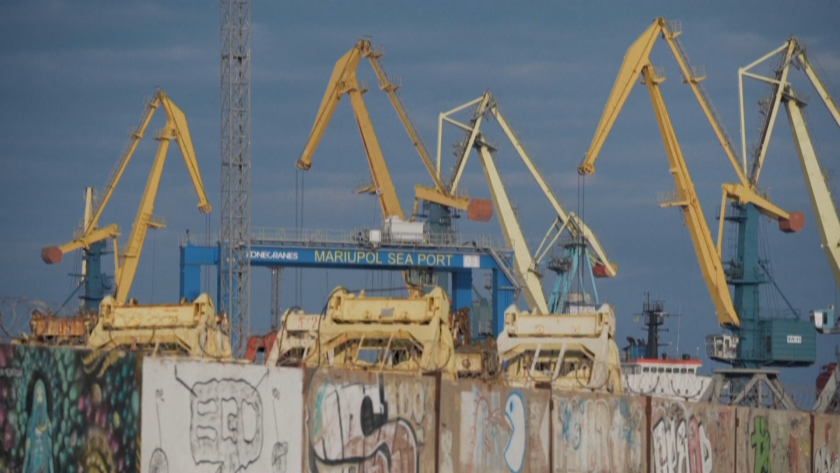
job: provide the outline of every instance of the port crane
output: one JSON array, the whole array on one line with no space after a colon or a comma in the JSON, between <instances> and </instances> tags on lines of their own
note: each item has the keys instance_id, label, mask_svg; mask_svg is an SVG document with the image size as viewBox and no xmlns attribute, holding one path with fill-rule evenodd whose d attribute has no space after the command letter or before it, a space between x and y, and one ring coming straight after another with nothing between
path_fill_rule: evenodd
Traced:
<instances>
[{"instance_id":1,"label":"port crane","mask_svg":"<svg viewBox=\"0 0 840 473\"><path fill-rule=\"evenodd\" d=\"M127 300L137 269L148 229L165 227L165 221L153 215L154 205L171 139L177 142L199 200L198 207L202 213L209 213L212 207L206 196L185 114L169 98L164 91L158 89L147 103L138 127L131 132L129 141L116 167L109 178L100 198L94 203L91 199L92 194L88 193L88 209L82 231L65 245L47 247L42 250L42 259L49 264L58 264L66 253L85 248L86 273L98 273L99 259L107 239L113 239L116 287L114 297L117 305L123 305ZM120 254L117 241L120 234L117 224L99 227L101 217L127 167L157 108L163 108L166 118L165 126L154 134L159 144L139 207L124 251ZM86 309L97 312L105 292L86 294Z\"/></svg>"},{"instance_id":2,"label":"port crane","mask_svg":"<svg viewBox=\"0 0 840 473\"><path fill-rule=\"evenodd\" d=\"M600 303L595 286L594 276L612 277L616 274L617 266L609 261L603 248L589 227L575 214L564 209L501 112L493 95L487 90L483 96L440 115L439 131L445 121L464 131L467 138L462 145L448 190L455 190L472 150L478 152L506 242L514 251L514 265L530 312L520 312L514 304L505 313L505 327L496 342L507 380L513 384L527 386L545 383L557 388L572 389L586 388L611 392L621 392L618 349L615 340L615 318L612 306ZM555 211L556 216L534 256L530 252L493 156L496 148L484 138L481 129L484 118L495 119ZM547 266L558 273L550 299L546 300L541 283L542 266ZM563 245L564 257L547 259L549 252L564 234L570 238ZM470 107L476 107L469 124L457 121L452 115ZM587 300L584 291L586 275L590 279L594 295L594 302ZM578 271L579 261L587 269ZM576 283L579 292L572 292Z\"/></svg>"},{"instance_id":3,"label":"port crane","mask_svg":"<svg viewBox=\"0 0 840 473\"><path fill-rule=\"evenodd\" d=\"M759 318L759 286L773 281L765 262L758 257L758 220L761 214L778 221L781 231L794 232L802 228L803 220L801 213L789 213L772 204L755 185L751 185L740 165L730 139L700 82L706 77L701 68L691 68L678 36L682 33L681 23L659 18L632 44L628 50L589 149L578 169L581 175L594 174L594 163L635 82L640 76L649 92L677 190L659 198L661 207L680 207L691 236L703 277L715 307L719 323L734 334L707 337L707 352L712 359L735 366L733 370L716 370L715 381L705 395L705 399L734 404L771 402L774 407L796 408L777 378L778 371L763 368L782 366L808 366L815 361L815 339L811 330L806 329L804 320ZM665 39L679 66L685 83L691 88L738 178L738 182L724 184L721 218L717 247L713 240L659 87L665 76L651 64L649 55L658 36ZM736 214L728 218L738 223L738 241L737 254L727 267L722 260L721 243L727 201L731 201ZM771 396L764 400L761 386L766 386ZM734 298L730 291L728 285L734 286Z\"/></svg>"},{"instance_id":4,"label":"port crane","mask_svg":"<svg viewBox=\"0 0 840 473\"><path fill-rule=\"evenodd\" d=\"M374 186L364 187L361 191L376 194L380 202L384 218L395 217L405 220L405 218L372 123L362 96L369 90L357 79L357 70L362 59L368 59L377 77L381 89L385 91L410 139L434 182L434 188L417 186L416 191L419 198L430 200L454 209L467 210L470 204L470 198L463 196L454 196L446 191L444 184L440 179L427 149L397 92L401 86L385 72L380 59L384 53L372 45L369 39L364 38L357 41L353 48L337 61L328 84L307 142L301 155L296 164L297 169L306 170L311 169L313 156L340 100L345 94L349 96L364 146ZM415 200L415 215L418 204Z\"/></svg>"},{"instance_id":5,"label":"port crane","mask_svg":"<svg viewBox=\"0 0 840 473\"><path fill-rule=\"evenodd\" d=\"M840 111L808 58L806 49L796 37L790 37L784 44L739 70L739 89L741 118L742 150L746 157L746 141L743 84L746 76L771 86L771 94L766 102L767 108L763 110L764 120L758 142L753 152L750 182L756 184L763 167L776 119L783 103L785 108L819 230L822 246L838 287L840 287L840 222L825 173L821 169L817 154L802 110L807 104L805 100L796 94L788 80L791 66L804 72L837 125L840 127ZM815 411L833 411L840 408L840 398L837 394L840 383L840 350L838 350L838 363L822 366L824 382L818 387L819 391ZM811 316L817 331L822 334L840 334L840 323L837 319L834 306L830 304L828 308L812 311ZM781 59L772 77L759 74L754 69L774 58Z\"/></svg>"}]
</instances>

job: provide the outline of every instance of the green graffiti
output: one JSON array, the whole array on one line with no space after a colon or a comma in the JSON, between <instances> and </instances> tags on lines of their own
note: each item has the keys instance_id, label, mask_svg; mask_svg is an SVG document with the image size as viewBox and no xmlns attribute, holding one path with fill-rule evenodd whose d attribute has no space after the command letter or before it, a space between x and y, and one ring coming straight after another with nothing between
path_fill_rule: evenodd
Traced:
<instances>
[{"instance_id":1,"label":"green graffiti","mask_svg":"<svg viewBox=\"0 0 840 473\"><path fill-rule=\"evenodd\" d=\"M754 465L755 463L754 473L771 473L770 452L770 437L767 425L766 418L762 416L756 416L754 419L754 429L751 437L752 445L755 451L755 456Z\"/></svg>"}]
</instances>

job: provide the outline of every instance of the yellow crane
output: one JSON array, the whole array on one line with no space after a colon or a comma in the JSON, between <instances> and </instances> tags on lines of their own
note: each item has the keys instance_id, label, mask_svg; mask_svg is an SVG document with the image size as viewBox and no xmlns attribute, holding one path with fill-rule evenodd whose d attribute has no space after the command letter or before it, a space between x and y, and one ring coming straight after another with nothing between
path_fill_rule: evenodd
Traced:
<instances>
[{"instance_id":1,"label":"yellow crane","mask_svg":"<svg viewBox=\"0 0 840 473\"><path fill-rule=\"evenodd\" d=\"M651 63L649 57L656 39L660 36L665 39L678 64L685 82L689 85L738 177L738 183L723 185L724 198L723 207L728 197L742 204L754 204L760 212L778 221L783 231L797 231L802 225L801 213L791 214L779 208L760 195L750 184L742 170L730 139L717 114L700 83L705 77L701 69L695 69L690 67L682 46L677 38L681 33L681 24L657 17L649 28L631 45L627 52L588 151L577 171L583 175L594 174L594 164L609 133L629 94L640 75L649 92L676 186L676 191L660 204L664 207L677 206L683 211L705 282L714 303L720 326L738 327L741 321L735 310L721 259L722 217L718 237L717 247L713 241L659 88L664 76L658 73Z\"/></svg>"},{"instance_id":2,"label":"yellow crane","mask_svg":"<svg viewBox=\"0 0 840 473\"><path fill-rule=\"evenodd\" d=\"M157 90L153 97L147 103L139 125L135 131L131 133L129 142L117 166L111 175L104 190L82 232L71 241L59 247L47 247L42 250L42 257L46 263L52 264L60 262L64 254L82 248L89 248L91 244L109 238L113 239L114 248L116 289L115 298L117 305L123 305L127 300L137 269L148 228L159 228L166 225L162 220L153 216L154 205L171 139L177 142L199 200L198 207L202 213L209 213L212 207L208 201L201 177L190 133L185 115L168 97L163 90ZM121 254L118 250L117 239L120 233L115 223L99 229L99 221L111 197L148 126L155 112L159 107L163 108L166 118L165 126L155 133L155 138L159 144L139 207L125 249Z\"/></svg>"},{"instance_id":3,"label":"yellow crane","mask_svg":"<svg viewBox=\"0 0 840 473\"><path fill-rule=\"evenodd\" d=\"M593 250L591 256L594 271L598 276L612 277L617 274L617 266L609 260L604 249L589 227L573 212L566 212L501 112L495 98L490 91L486 91L481 97L442 114L439 120L439 130L446 121L467 133L462 153L458 155L454 172L447 188L451 191L456 190L472 149L478 151L492 195L506 242L514 251L515 264L529 308L543 314L552 313L543 292L537 267L563 232L568 231L573 238L580 238ZM481 128L485 115L495 119L553 208L556 216L540 246L533 256L530 252L499 174L491 158L492 148L483 137ZM467 124L455 120L452 115L471 106L476 107L473 119Z\"/></svg>"},{"instance_id":4,"label":"yellow crane","mask_svg":"<svg viewBox=\"0 0 840 473\"><path fill-rule=\"evenodd\" d=\"M575 241L573 246L583 245L593 250L582 252L601 276L615 276L617 268L609 259L594 234L578 216L564 209L502 113L494 96L487 90L481 97L442 114L439 121L439 130L445 121L466 132L467 139L457 157L455 169L447 188L455 191L473 148L478 152L506 243L514 250L514 265L529 311L521 313L514 304L506 310L504 330L498 336L497 345L506 380L515 386L530 386L545 383L557 389L588 389L620 393L619 354L615 339L615 317L612 307L599 301L591 304L582 293L579 300L571 301L568 296L571 281L577 272L567 269L560 271L550 300L546 299L541 282L542 261L561 235L567 232ZM497 122L555 211L556 216L535 255L531 253L493 156L495 149L484 137L481 128L485 118ZM452 115L472 106L476 108L469 125L456 120Z\"/></svg>"},{"instance_id":5,"label":"yellow crane","mask_svg":"<svg viewBox=\"0 0 840 473\"><path fill-rule=\"evenodd\" d=\"M357 40L353 48L337 61L328 84L308 140L296 165L298 169L307 170L311 168L313 156L340 100L345 94L349 96L365 150L374 187L362 189L378 195L384 218L395 217L405 220L394 186L362 95L369 90L357 79L357 70L361 59L368 59L379 82L381 90L385 91L411 141L434 182L434 188L419 185L415 187L416 196L414 210L416 215L418 200L422 199L461 210L469 210L470 198L449 192L440 178L440 165L439 158L436 168L427 149L397 92L401 86L385 72L380 59L384 53L372 45L368 38Z\"/></svg>"},{"instance_id":6,"label":"yellow crane","mask_svg":"<svg viewBox=\"0 0 840 473\"><path fill-rule=\"evenodd\" d=\"M840 288L840 222L831 193L827 184L827 178L821 168L802 110L807 104L801 97L796 94L788 81L789 71L792 65L803 72L817 91L818 95L835 122L840 128L840 111L808 59L805 49L796 37L791 37L781 46L745 67L739 69L739 90L741 98L741 122L743 151L746 156L746 141L744 121L743 77L749 77L770 85L772 89L768 109L765 114L764 121L758 144L753 153L753 164L750 180L751 184L757 182L764 164L770 139L779 109L784 104L814 211L821 238L821 245L825 252L837 284ZM781 53L781 62L773 77L763 76L751 71L758 66ZM840 330L840 324L836 327L830 324L820 330Z\"/></svg>"},{"instance_id":7,"label":"yellow crane","mask_svg":"<svg viewBox=\"0 0 840 473\"><path fill-rule=\"evenodd\" d=\"M781 104L785 107L820 234L821 244L833 273L836 285L840 286L840 220L827 182L828 178L821 168L802 108L808 104L795 93L788 79L791 66L804 72L836 124L840 127L840 111L828 92L824 84L808 59L806 50L796 37L790 37L784 44L739 70L739 90L741 110L741 127L743 152L746 157L746 141L743 86L743 78L748 77L770 85L771 93L758 143L753 153L753 165L750 182L757 182L765 160L770 139ZM819 393L814 408L814 412L830 412L837 409L840 402L840 363L823 365L822 370L826 381ZM834 306L825 309L812 311L811 315L818 333L826 334L840 333L840 326ZM780 66L776 69L773 77L764 76L752 71L758 66L774 57L781 57ZM836 353L840 360L840 346Z\"/></svg>"}]
</instances>

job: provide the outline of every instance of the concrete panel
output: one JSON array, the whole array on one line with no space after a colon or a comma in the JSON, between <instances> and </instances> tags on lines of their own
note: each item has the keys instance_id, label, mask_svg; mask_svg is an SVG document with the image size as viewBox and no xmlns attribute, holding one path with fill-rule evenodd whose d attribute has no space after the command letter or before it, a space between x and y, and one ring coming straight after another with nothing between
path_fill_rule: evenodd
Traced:
<instances>
[{"instance_id":1,"label":"concrete panel","mask_svg":"<svg viewBox=\"0 0 840 473\"><path fill-rule=\"evenodd\" d=\"M550 393L545 390L531 390L489 385L476 381L444 381L441 386L440 439L440 473L517 472L546 472L549 465Z\"/></svg>"},{"instance_id":2,"label":"concrete panel","mask_svg":"<svg viewBox=\"0 0 840 473\"><path fill-rule=\"evenodd\" d=\"M814 429L814 473L840 473L840 416L836 415L815 415L813 419Z\"/></svg>"},{"instance_id":3,"label":"concrete panel","mask_svg":"<svg viewBox=\"0 0 840 473\"><path fill-rule=\"evenodd\" d=\"M292 368L269 368L264 366L145 357L143 364L142 433L142 472L258 472L289 473L301 471L303 419L301 408L303 401L302 391L303 371Z\"/></svg>"},{"instance_id":4,"label":"concrete panel","mask_svg":"<svg viewBox=\"0 0 840 473\"><path fill-rule=\"evenodd\" d=\"M138 467L138 434L140 406L140 380L138 359L134 355L120 352L95 352L65 348L0 345L0 471L43 472L97 471L134 472Z\"/></svg>"},{"instance_id":5,"label":"concrete panel","mask_svg":"<svg viewBox=\"0 0 840 473\"><path fill-rule=\"evenodd\" d=\"M735 471L735 433L736 411L733 407L651 398L651 460L653 464L651 471L655 473L675 473L679 472L692 473L730 472Z\"/></svg>"},{"instance_id":6,"label":"concrete panel","mask_svg":"<svg viewBox=\"0 0 840 473\"><path fill-rule=\"evenodd\" d=\"M647 422L645 414L645 398L563 392L553 394L554 412L552 422L553 427L554 457L553 465L556 472L621 472L634 473L646 471L646 440Z\"/></svg>"},{"instance_id":7,"label":"concrete panel","mask_svg":"<svg viewBox=\"0 0 840 473\"><path fill-rule=\"evenodd\" d=\"M811 471L811 456L812 450L810 434L810 417L809 413L760 409L737 408L738 423L737 432L737 471L785 473L805 473Z\"/></svg>"},{"instance_id":8,"label":"concrete panel","mask_svg":"<svg viewBox=\"0 0 840 473\"><path fill-rule=\"evenodd\" d=\"M435 431L437 419L435 412L435 379L431 377L320 369L308 372L305 394L305 463L309 472L343 472L380 471L394 473L435 472Z\"/></svg>"}]
</instances>

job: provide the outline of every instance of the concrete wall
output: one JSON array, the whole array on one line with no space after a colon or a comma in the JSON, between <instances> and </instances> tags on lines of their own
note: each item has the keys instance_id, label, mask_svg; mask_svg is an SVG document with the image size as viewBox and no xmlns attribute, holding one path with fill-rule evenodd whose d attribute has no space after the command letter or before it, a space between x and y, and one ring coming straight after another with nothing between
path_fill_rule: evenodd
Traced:
<instances>
[{"instance_id":1,"label":"concrete wall","mask_svg":"<svg viewBox=\"0 0 840 473\"><path fill-rule=\"evenodd\" d=\"M531 390L489 385L476 381L463 380L458 382L444 381L441 388L439 473L510 472L546 472L549 466L550 398L547 390Z\"/></svg>"},{"instance_id":2,"label":"concrete wall","mask_svg":"<svg viewBox=\"0 0 840 473\"><path fill-rule=\"evenodd\" d=\"M88 471L130 472L138 471L138 435L140 400L140 381L138 360L133 354L24 346L0 345L0 471L25 471L63 472Z\"/></svg>"},{"instance_id":3,"label":"concrete wall","mask_svg":"<svg viewBox=\"0 0 840 473\"><path fill-rule=\"evenodd\" d=\"M377 471L397 473L435 472L435 446L437 417L435 413L435 378L404 375L393 375L337 370L313 370L308 372L305 390L305 464L309 472L344 472Z\"/></svg>"},{"instance_id":4,"label":"concrete wall","mask_svg":"<svg viewBox=\"0 0 840 473\"><path fill-rule=\"evenodd\" d=\"M785 473L805 473L811 471L811 457L812 449L810 435L810 417L809 413L758 409L737 408L738 423L737 432L737 471Z\"/></svg>"},{"instance_id":5,"label":"concrete wall","mask_svg":"<svg viewBox=\"0 0 840 473\"><path fill-rule=\"evenodd\" d=\"M264 366L233 363L218 363L146 357L143 362L142 433L142 472L255 472L292 473L301 471L303 416L301 411L303 371L291 368L268 368Z\"/></svg>"},{"instance_id":6,"label":"concrete wall","mask_svg":"<svg viewBox=\"0 0 840 473\"><path fill-rule=\"evenodd\" d=\"M735 432L736 412L735 408L705 404L663 400L653 398L651 402L651 471L657 473L675 473L679 472L692 473L735 472Z\"/></svg>"},{"instance_id":7,"label":"concrete wall","mask_svg":"<svg viewBox=\"0 0 840 473\"><path fill-rule=\"evenodd\" d=\"M814 473L840 473L840 416L834 415L816 415L813 417L814 431L814 451L813 455L814 463Z\"/></svg>"},{"instance_id":8,"label":"concrete wall","mask_svg":"<svg viewBox=\"0 0 840 473\"><path fill-rule=\"evenodd\" d=\"M645 398L625 396L611 396L566 392L558 393L554 392L553 397L553 412L554 472L646 472L646 440L647 420L645 414Z\"/></svg>"}]
</instances>

